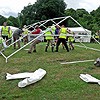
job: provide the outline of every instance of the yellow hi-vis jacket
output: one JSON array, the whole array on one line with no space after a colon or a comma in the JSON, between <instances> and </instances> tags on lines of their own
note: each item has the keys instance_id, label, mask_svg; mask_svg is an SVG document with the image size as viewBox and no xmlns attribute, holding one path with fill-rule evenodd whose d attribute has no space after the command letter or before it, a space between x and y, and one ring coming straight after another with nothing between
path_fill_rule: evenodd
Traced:
<instances>
[{"instance_id":1,"label":"yellow hi-vis jacket","mask_svg":"<svg viewBox=\"0 0 100 100\"><path fill-rule=\"evenodd\" d=\"M11 38L12 36L12 31L11 29L8 35L8 38Z\"/></svg>"},{"instance_id":2,"label":"yellow hi-vis jacket","mask_svg":"<svg viewBox=\"0 0 100 100\"><path fill-rule=\"evenodd\" d=\"M68 38L68 42L73 42L74 41L74 37L73 36L69 36Z\"/></svg>"},{"instance_id":3,"label":"yellow hi-vis jacket","mask_svg":"<svg viewBox=\"0 0 100 100\"><path fill-rule=\"evenodd\" d=\"M74 36L68 36L68 42L73 42L74 40ZM74 33L72 31L70 35L74 35Z\"/></svg>"},{"instance_id":4,"label":"yellow hi-vis jacket","mask_svg":"<svg viewBox=\"0 0 100 100\"><path fill-rule=\"evenodd\" d=\"M1 36L0 38L0 43L1 45L4 41L4 40Z\"/></svg>"},{"instance_id":5,"label":"yellow hi-vis jacket","mask_svg":"<svg viewBox=\"0 0 100 100\"><path fill-rule=\"evenodd\" d=\"M55 26L51 26L51 29L54 35L56 29Z\"/></svg>"},{"instance_id":6,"label":"yellow hi-vis jacket","mask_svg":"<svg viewBox=\"0 0 100 100\"><path fill-rule=\"evenodd\" d=\"M24 32L23 33L24 35L28 34L28 30L27 29L23 29Z\"/></svg>"},{"instance_id":7,"label":"yellow hi-vis jacket","mask_svg":"<svg viewBox=\"0 0 100 100\"><path fill-rule=\"evenodd\" d=\"M59 38L63 38L66 39L67 29L65 28L61 28L60 30L60 34Z\"/></svg>"},{"instance_id":8,"label":"yellow hi-vis jacket","mask_svg":"<svg viewBox=\"0 0 100 100\"><path fill-rule=\"evenodd\" d=\"M45 34L45 39L48 40L53 40L54 38L52 35L52 33L51 28L47 28Z\"/></svg>"},{"instance_id":9,"label":"yellow hi-vis jacket","mask_svg":"<svg viewBox=\"0 0 100 100\"><path fill-rule=\"evenodd\" d=\"M2 26L2 36L8 36L9 32L9 30L8 26L4 27L6 26Z\"/></svg>"},{"instance_id":10,"label":"yellow hi-vis jacket","mask_svg":"<svg viewBox=\"0 0 100 100\"><path fill-rule=\"evenodd\" d=\"M98 35L94 35L96 36L94 37L98 39L100 37Z\"/></svg>"}]
</instances>

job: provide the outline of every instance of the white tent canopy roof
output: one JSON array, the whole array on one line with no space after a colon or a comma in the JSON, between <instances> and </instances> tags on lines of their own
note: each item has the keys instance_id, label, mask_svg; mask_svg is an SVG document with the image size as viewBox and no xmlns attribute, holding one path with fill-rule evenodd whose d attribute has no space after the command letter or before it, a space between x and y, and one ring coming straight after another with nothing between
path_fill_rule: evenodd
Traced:
<instances>
[{"instance_id":1,"label":"white tent canopy roof","mask_svg":"<svg viewBox=\"0 0 100 100\"><path fill-rule=\"evenodd\" d=\"M67 28L74 32L87 32L91 33L91 31L87 29L83 29L82 27L69 27Z\"/></svg>"}]
</instances>

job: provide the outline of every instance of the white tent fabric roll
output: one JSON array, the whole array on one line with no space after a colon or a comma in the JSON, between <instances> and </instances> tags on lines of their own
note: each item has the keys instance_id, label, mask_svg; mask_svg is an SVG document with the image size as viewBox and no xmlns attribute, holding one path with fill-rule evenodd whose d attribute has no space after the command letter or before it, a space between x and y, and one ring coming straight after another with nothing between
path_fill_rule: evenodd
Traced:
<instances>
[{"instance_id":1,"label":"white tent fabric roll","mask_svg":"<svg viewBox=\"0 0 100 100\"><path fill-rule=\"evenodd\" d=\"M18 83L18 87L24 87L28 85L32 84L40 80L45 76L46 72L46 71L42 69L37 69L39 70L36 70L30 78L27 78L23 80Z\"/></svg>"},{"instance_id":2,"label":"white tent fabric roll","mask_svg":"<svg viewBox=\"0 0 100 100\"><path fill-rule=\"evenodd\" d=\"M100 84L100 79L98 82L99 86Z\"/></svg>"},{"instance_id":3,"label":"white tent fabric roll","mask_svg":"<svg viewBox=\"0 0 100 100\"><path fill-rule=\"evenodd\" d=\"M16 79L27 78L28 78L32 76L34 72L30 73L29 72L25 72L23 73L11 74L7 73L6 78L6 80Z\"/></svg>"},{"instance_id":4,"label":"white tent fabric roll","mask_svg":"<svg viewBox=\"0 0 100 100\"><path fill-rule=\"evenodd\" d=\"M90 83L98 83L100 80L99 80L96 78L88 74L80 74L80 78L84 81Z\"/></svg>"},{"instance_id":5,"label":"white tent fabric roll","mask_svg":"<svg viewBox=\"0 0 100 100\"><path fill-rule=\"evenodd\" d=\"M6 42L3 42L4 49L5 48L9 47L8 46L7 47Z\"/></svg>"}]
</instances>

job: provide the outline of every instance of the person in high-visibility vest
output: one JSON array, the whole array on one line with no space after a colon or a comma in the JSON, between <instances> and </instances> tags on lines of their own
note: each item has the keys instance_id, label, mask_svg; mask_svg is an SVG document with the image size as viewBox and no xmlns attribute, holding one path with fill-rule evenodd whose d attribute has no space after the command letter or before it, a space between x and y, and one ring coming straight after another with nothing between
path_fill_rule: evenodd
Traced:
<instances>
[{"instance_id":1,"label":"person in high-visibility vest","mask_svg":"<svg viewBox=\"0 0 100 100\"><path fill-rule=\"evenodd\" d=\"M1 30L1 36L2 36L4 40L8 40L8 35L10 31L10 27L7 26L7 22L4 22L2 27ZM8 43L7 42L7 44L8 44Z\"/></svg>"},{"instance_id":2,"label":"person in high-visibility vest","mask_svg":"<svg viewBox=\"0 0 100 100\"><path fill-rule=\"evenodd\" d=\"M54 24L51 26L52 33L55 34L55 32L56 28Z\"/></svg>"},{"instance_id":3,"label":"person in high-visibility vest","mask_svg":"<svg viewBox=\"0 0 100 100\"><path fill-rule=\"evenodd\" d=\"M28 29L24 28L23 27L23 32L24 30L23 35L27 35L23 38L24 46L27 42L28 44Z\"/></svg>"},{"instance_id":4,"label":"person in high-visibility vest","mask_svg":"<svg viewBox=\"0 0 100 100\"><path fill-rule=\"evenodd\" d=\"M94 38L95 36L95 38L98 42L99 38L98 32L96 32Z\"/></svg>"},{"instance_id":5,"label":"person in high-visibility vest","mask_svg":"<svg viewBox=\"0 0 100 100\"><path fill-rule=\"evenodd\" d=\"M55 52L58 52L58 48L61 42L62 42L65 47L68 53L69 51L69 49L66 42L66 38L67 32L68 34L67 27L66 29L64 25L62 25L59 33L59 37L56 45L56 49Z\"/></svg>"},{"instance_id":6,"label":"person in high-visibility vest","mask_svg":"<svg viewBox=\"0 0 100 100\"><path fill-rule=\"evenodd\" d=\"M45 50L46 53L50 43L51 43L51 49L53 53L54 47L54 36L52 36L53 34L51 27L49 26L46 30L45 34L45 38L47 41L46 47Z\"/></svg>"},{"instance_id":7,"label":"person in high-visibility vest","mask_svg":"<svg viewBox=\"0 0 100 100\"><path fill-rule=\"evenodd\" d=\"M100 30L98 30L99 41L100 43Z\"/></svg>"},{"instance_id":8,"label":"person in high-visibility vest","mask_svg":"<svg viewBox=\"0 0 100 100\"><path fill-rule=\"evenodd\" d=\"M8 27L6 22L4 22L2 27L1 30L1 34L3 38L4 39L8 40L8 35L10 31L10 27Z\"/></svg>"},{"instance_id":9,"label":"person in high-visibility vest","mask_svg":"<svg viewBox=\"0 0 100 100\"><path fill-rule=\"evenodd\" d=\"M74 35L73 37L74 33L69 30L69 31L70 35L69 33L70 37L69 35L68 37L69 49L72 50L74 50L74 44L73 46L74 39ZM71 37L71 35L72 35L72 36Z\"/></svg>"},{"instance_id":10,"label":"person in high-visibility vest","mask_svg":"<svg viewBox=\"0 0 100 100\"><path fill-rule=\"evenodd\" d=\"M96 34L95 39L96 37L96 41L97 39L100 43L100 30L99 30L94 34Z\"/></svg>"},{"instance_id":11,"label":"person in high-visibility vest","mask_svg":"<svg viewBox=\"0 0 100 100\"><path fill-rule=\"evenodd\" d=\"M99 36L97 35L95 35L95 37L98 41Z\"/></svg>"},{"instance_id":12,"label":"person in high-visibility vest","mask_svg":"<svg viewBox=\"0 0 100 100\"><path fill-rule=\"evenodd\" d=\"M10 31L8 35L8 40L9 38L8 44L10 45L12 41L11 37L12 39L12 33L13 33L11 29L10 30Z\"/></svg>"}]
</instances>

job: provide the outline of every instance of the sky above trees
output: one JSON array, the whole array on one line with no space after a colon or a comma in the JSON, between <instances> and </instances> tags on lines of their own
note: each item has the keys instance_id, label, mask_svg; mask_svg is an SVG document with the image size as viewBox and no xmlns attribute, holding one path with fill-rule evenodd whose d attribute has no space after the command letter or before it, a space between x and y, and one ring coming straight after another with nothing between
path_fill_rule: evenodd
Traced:
<instances>
[{"instance_id":1,"label":"sky above trees","mask_svg":"<svg viewBox=\"0 0 100 100\"><path fill-rule=\"evenodd\" d=\"M0 3L0 15L2 15L6 17L12 16L16 17L18 15L18 11L20 14L21 11L21 9L22 11L25 5L26 7L29 3L33 4L38 0L1 0ZM71 8L75 9L75 10L79 8L83 8L87 10L88 12L92 12L90 11L97 9L100 5L100 0L63 0L66 2L67 6L67 8Z\"/></svg>"}]
</instances>

